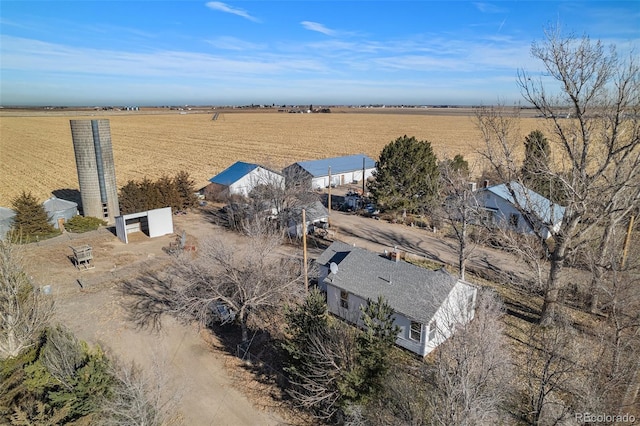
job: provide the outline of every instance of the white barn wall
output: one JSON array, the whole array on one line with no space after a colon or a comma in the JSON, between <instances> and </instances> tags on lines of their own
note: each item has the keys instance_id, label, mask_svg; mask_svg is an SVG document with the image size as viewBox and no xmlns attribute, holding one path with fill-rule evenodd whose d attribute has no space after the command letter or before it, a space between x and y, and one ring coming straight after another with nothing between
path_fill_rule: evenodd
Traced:
<instances>
[{"instance_id":1,"label":"white barn wall","mask_svg":"<svg viewBox=\"0 0 640 426\"><path fill-rule=\"evenodd\" d=\"M229 186L229 192L232 194L236 194L246 196L258 185L274 184L284 187L284 177L276 173L261 167L257 167Z\"/></svg>"},{"instance_id":2,"label":"white barn wall","mask_svg":"<svg viewBox=\"0 0 640 426\"><path fill-rule=\"evenodd\" d=\"M363 173L362 174L362 169L341 173L333 174L331 176L331 182L336 186L353 183L355 181L361 181ZM311 185L313 189L320 189L325 188L329 186L329 178L328 174L324 176L319 176L312 178ZM365 169L365 180L372 176L372 174L375 168L371 168L369 169Z\"/></svg>"}]
</instances>

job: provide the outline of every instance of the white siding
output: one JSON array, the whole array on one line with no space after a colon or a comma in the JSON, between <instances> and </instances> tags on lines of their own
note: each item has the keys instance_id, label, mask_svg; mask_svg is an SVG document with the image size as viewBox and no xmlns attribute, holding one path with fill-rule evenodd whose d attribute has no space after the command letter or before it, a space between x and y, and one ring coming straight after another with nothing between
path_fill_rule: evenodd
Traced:
<instances>
[{"instance_id":1,"label":"white siding","mask_svg":"<svg viewBox=\"0 0 640 426\"><path fill-rule=\"evenodd\" d=\"M393 316L394 322L400 329L395 343L399 346L411 351L421 356L425 356L451 336L456 324L469 322L473 317L477 289L472 286L458 281L445 301L439 308L431 321L427 324L422 323L420 340L411 339L410 332L412 319L397 311ZM327 304L329 312L357 325L362 327L360 306L365 305L366 300L354 294L348 294L348 310L341 306L341 289L326 283ZM437 326L434 340L429 341L429 326L434 320ZM321 266L319 275L321 287L328 271L326 267ZM470 299L472 303L472 311L467 311L467 303Z\"/></svg>"},{"instance_id":2,"label":"white siding","mask_svg":"<svg viewBox=\"0 0 640 426\"><path fill-rule=\"evenodd\" d=\"M443 304L440 306L429 325L428 334L434 321L437 326L434 340L426 342L423 355L426 355L451 336L455 328L456 324L466 323L473 319L475 311L474 309L477 293L477 288L459 281L454 287ZM471 310L467 310L469 300L471 303Z\"/></svg>"},{"instance_id":3,"label":"white siding","mask_svg":"<svg viewBox=\"0 0 640 426\"><path fill-rule=\"evenodd\" d=\"M360 169L358 170L341 173L332 174L331 179L332 185L338 186L362 180L362 170ZM314 177L311 184L313 189L321 189L329 187L329 179L328 175ZM372 168L368 169L365 169L365 179L371 177L373 172L376 168Z\"/></svg>"},{"instance_id":4,"label":"white siding","mask_svg":"<svg viewBox=\"0 0 640 426\"><path fill-rule=\"evenodd\" d=\"M282 187L284 186L284 176L261 167L257 167L247 174L245 175L229 186L229 192L232 194L236 194L246 196L258 185L262 184L267 185L267 184L278 185Z\"/></svg>"}]
</instances>

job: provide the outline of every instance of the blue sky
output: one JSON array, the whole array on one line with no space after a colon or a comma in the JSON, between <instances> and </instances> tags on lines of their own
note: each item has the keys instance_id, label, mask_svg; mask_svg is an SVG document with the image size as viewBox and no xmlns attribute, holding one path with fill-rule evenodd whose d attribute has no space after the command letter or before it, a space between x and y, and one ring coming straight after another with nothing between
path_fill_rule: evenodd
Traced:
<instances>
[{"instance_id":1,"label":"blue sky","mask_svg":"<svg viewBox=\"0 0 640 426\"><path fill-rule=\"evenodd\" d=\"M518 102L521 98L516 83L517 69L539 72L542 65L530 57L531 42L543 39L545 27L559 23L564 30L615 44L621 53L640 43L640 1L426 1L227 1L223 2L154 0L140 1L52 1L0 0L0 105L229 105L262 104L486 104Z\"/></svg>"}]
</instances>

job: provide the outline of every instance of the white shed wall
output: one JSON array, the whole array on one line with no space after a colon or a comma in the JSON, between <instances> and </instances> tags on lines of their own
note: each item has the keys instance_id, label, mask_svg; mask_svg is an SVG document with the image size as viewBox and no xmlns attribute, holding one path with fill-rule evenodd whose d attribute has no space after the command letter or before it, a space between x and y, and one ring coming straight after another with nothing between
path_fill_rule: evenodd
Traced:
<instances>
[{"instance_id":1,"label":"white shed wall","mask_svg":"<svg viewBox=\"0 0 640 426\"><path fill-rule=\"evenodd\" d=\"M164 207L166 208L156 209L148 211L149 237L153 238L173 233L173 227L172 212L170 207Z\"/></svg>"}]
</instances>

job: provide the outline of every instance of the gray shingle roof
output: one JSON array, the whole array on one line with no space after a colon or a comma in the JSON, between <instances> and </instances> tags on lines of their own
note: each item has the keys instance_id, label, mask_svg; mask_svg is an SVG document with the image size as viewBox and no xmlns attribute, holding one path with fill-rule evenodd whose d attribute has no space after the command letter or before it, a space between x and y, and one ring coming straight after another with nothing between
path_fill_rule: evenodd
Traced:
<instances>
[{"instance_id":1,"label":"gray shingle roof","mask_svg":"<svg viewBox=\"0 0 640 426\"><path fill-rule=\"evenodd\" d=\"M321 254L316 261L320 265L329 266L332 261L339 265L337 274L329 273L325 282L339 288L367 299L376 300L379 296L383 296L395 311L420 322L427 323L432 319L438 309L446 299L458 280L443 269L436 271L431 271L408 263L401 260L397 262L381 255L337 241L335 242Z\"/></svg>"}]
</instances>

